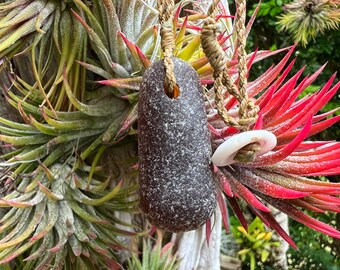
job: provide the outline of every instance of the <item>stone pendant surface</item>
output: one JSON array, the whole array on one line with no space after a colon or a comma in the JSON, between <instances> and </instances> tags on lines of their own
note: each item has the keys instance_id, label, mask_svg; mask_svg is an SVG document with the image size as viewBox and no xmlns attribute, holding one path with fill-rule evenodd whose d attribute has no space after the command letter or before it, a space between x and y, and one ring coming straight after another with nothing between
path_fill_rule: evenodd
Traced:
<instances>
[{"instance_id":1,"label":"stone pendant surface","mask_svg":"<svg viewBox=\"0 0 340 270\"><path fill-rule=\"evenodd\" d=\"M165 72L163 60L154 63L144 74L139 96L138 113L138 149L140 170L139 179L140 188L139 192L141 209L146 215L150 223L159 228L174 232L179 232L197 229L209 219L216 207L216 192L210 165L211 151L210 135L207 126L207 118L204 107L204 100L198 75L192 67L180 59L173 58L174 66L174 72L180 91L179 98L171 99L165 94L164 83Z\"/></svg>"}]
</instances>

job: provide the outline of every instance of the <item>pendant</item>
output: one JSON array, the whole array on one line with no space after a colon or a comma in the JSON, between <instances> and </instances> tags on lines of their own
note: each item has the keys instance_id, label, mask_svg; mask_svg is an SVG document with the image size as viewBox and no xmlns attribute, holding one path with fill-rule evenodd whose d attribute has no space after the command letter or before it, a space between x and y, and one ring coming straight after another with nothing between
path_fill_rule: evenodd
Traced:
<instances>
[{"instance_id":1,"label":"pendant","mask_svg":"<svg viewBox=\"0 0 340 270\"><path fill-rule=\"evenodd\" d=\"M199 78L196 72L188 63L173 57L174 67L174 72L179 88L179 95L176 99L169 98L165 92L164 85L165 70L163 60L156 62L145 72L139 93L138 116L138 150L140 170L139 175L139 186L140 206L150 223L159 228L173 232L182 232L196 229L205 223L210 218L216 207L216 192L212 174L210 161L211 155L211 147L210 134L207 127L207 118L204 106L204 100Z\"/></svg>"}]
</instances>

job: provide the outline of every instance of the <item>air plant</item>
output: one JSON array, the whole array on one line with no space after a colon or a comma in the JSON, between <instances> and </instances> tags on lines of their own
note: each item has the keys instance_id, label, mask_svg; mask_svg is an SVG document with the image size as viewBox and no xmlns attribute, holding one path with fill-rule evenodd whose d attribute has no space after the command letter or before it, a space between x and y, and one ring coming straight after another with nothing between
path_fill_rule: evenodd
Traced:
<instances>
[{"instance_id":1,"label":"air plant","mask_svg":"<svg viewBox=\"0 0 340 270\"><path fill-rule=\"evenodd\" d=\"M340 4L338 0L297 0L284 6L285 13L279 16L279 19L277 23L280 27L281 31L285 30L294 35L295 42L301 43L304 47L311 39L315 39L316 35L330 29L336 29L339 27L340 19Z\"/></svg>"},{"instance_id":2,"label":"air plant","mask_svg":"<svg viewBox=\"0 0 340 270\"><path fill-rule=\"evenodd\" d=\"M294 243L271 215L264 203L269 203L292 218L316 230L334 237L339 238L340 234L337 230L305 214L301 209L306 209L321 213L328 211L338 212L340 202L338 197L340 184L320 181L310 178L312 177L339 174L339 159L337 155L339 151L339 143L335 141L306 141L305 139L323 130L340 120L340 116L328 117L337 110L320 114L316 113L332 98L340 86L339 82L332 86L335 77L335 73L320 90L309 96L299 99L299 94L309 86L323 70L324 66L310 76L306 76L299 82L303 69L289 79L284 82L294 63L294 59L283 71L279 77L271 82L263 93L257 98L255 103L260 107L258 122L254 125L253 130L261 129L272 132L277 137L277 145L273 150L261 156L257 156L254 161L246 163L236 162L229 166L216 168L217 177L227 199L244 227L248 227L237 202L241 198L247 203L250 208L265 224L274 229L289 243L296 248ZM234 128L222 127L215 111L210 116L213 142L216 146L235 134ZM261 78L269 78L276 73L275 69L284 65L293 49L292 47L289 52L279 64L265 73ZM250 96L256 96L263 88L257 84L266 80L255 80L248 88ZM237 106L233 98L229 98L226 103L227 108L231 111ZM223 198L219 197L220 206L225 210Z\"/></svg>"},{"instance_id":3,"label":"air plant","mask_svg":"<svg viewBox=\"0 0 340 270\"><path fill-rule=\"evenodd\" d=\"M132 213L137 211L136 191L137 187L135 180L137 173L133 166L136 162L135 139L127 134L135 118L136 102L129 102L120 96L128 94L126 90L94 85L86 80L93 80L98 73L102 78L112 78L116 76L127 76L141 68L128 59L128 51L121 48L124 39L112 39L112 34L121 31L128 32L131 27L130 21L123 22L133 4L137 10L135 23L140 26L137 36L154 23L152 9L147 8L141 13L151 19L142 25L140 14L145 5L122 2L116 5L110 1L105 1L103 10L100 1L87 6L83 1L64 2L52 1L13 1L0 4L2 37L1 50L3 54L2 64L4 83L2 90L8 103L13 105L21 119L21 123L5 118L0 118L1 140L4 144L1 159L1 183L2 191L1 206L10 210L1 217L0 264L13 263L24 269L96 269L101 266L110 269L120 269L119 251L133 249L125 239L135 237L134 225L119 217L119 213ZM31 69L14 73L10 60L19 50L21 55L27 55ZM110 18L107 25L101 18ZM11 82L6 86L6 79ZM117 16L116 9L121 11Z\"/></svg>"},{"instance_id":4,"label":"air plant","mask_svg":"<svg viewBox=\"0 0 340 270\"><path fill-rule=\"evenodd\" d=\"M1 183L3 195L0 206L9 209L0 222L0 264L15 263L24 269L95 269L99 267L118 269L122 263L120 249L134 252L137 245L126 239L141 236L135 232L151 228L146 222L134 222L132 218L137 211L136 186L137 167L136 138L137 101L141 77L149 66L161 57L155 1L57 1L21 1L17 0L0 4L0 29L3 74L12 82L2 88L7 100L17 111L23 121L19 123L6 118L0 118L1 141L5 143L6 150L1 157ZM323 67L314 74L301 80L302 70L287 80L295 60L287 65L294 48L290 47L276 51L256 51L248 55L248 71L255 62L288 50L282 61L248 85L248 93L260 108L258 122L251 128L271 131L279 142L273 150L249 163L238 162L226 167L215 168L215 179L219 186L218 200L226 226L225 197L245 228L247 225L237 201L243 199L265 224L276 230L291 245L296 246L270 214L264 202L271 204L307 226L334 237L340 237L340 233L331 227L304 214L299 208L320 212L339 211L340 184L314 180L309 177L339 173L339 142L308 142L306 138L325 129L338 121L339 117L330 117L334 111L317 114L339 88L339 83L332 87L335 75L315 94L298 99L299 94L322 72ZM202 85L211 85L213 71L200 46L201 22L208 16L202 12L187 10L188 15L182 19L180 12L188 1L181 1L182 5L177 4L173 24L176 36L175 56L189 63L199 74ZM211 142L214 149L239 131L224 125L215 109L213 90L206 89L205 95ZM222 45L234 43L229 16L221 3L217 18L223 31L216 39ZM19 57L26 54L32 67L24 73L11 69L14 55L20 51ZM227 65L229 74L238 80L236 51L232 46L223 48L230 57ZM233 116L237 114L238 106L234 98L225 93L225 106ZM43 5L38 9L34 8L33 2ZM129 216L128 220L120 218L125 212ZM253 18L247 28L249 32ZM165 253L171 259L171 254Z\"/></svg>"},{"instance_id":5,"label":"air plant","mask_svg":"<svg viewBox=\"0 0 340 270\"><path fill-rule=\"evenodd\" d=\"M153 244L151 239L143 240L142 259L138 256L139 254L134 253L128 262L128 269L145 270L145 269L162 270L174 270L178 269L179 262L175 255L173 255L174 244L173 242L169 242L163 246L162 242L163 236L161 232L157 230L157 238Z\"/></svg>"}]
</instances>

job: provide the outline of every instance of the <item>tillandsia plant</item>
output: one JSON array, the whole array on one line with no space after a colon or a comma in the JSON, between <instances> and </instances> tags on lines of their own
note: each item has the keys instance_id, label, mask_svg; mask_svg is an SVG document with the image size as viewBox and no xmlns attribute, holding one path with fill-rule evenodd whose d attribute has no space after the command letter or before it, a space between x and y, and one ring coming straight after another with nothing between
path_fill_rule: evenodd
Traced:
<instances>
[{"instance_id":1,"label":"tillandsia plant","mask_svg":"<svg viewBox=\"0 0 340 270\"><path fill-rule=\"evenodd\" d=\"M143 244L142 255L140 259L139 254L134 253L128 262L128 269L143 270L149 269L160 270L174 270L178 269L179 261L173 253L174 244L173 242L169 242L163 246L162 241L163 239L161 231L157 231L157 239L154 240L156 244L152 245L152 239L148 238L147 240L143 239Z\"/></svg>"},{"instance_id":2,"label":"tillandsia plant","mask_svg":"<svg viewBox=\"0 0 340 270\"><path fill-rule=\"evenodd\" d=\"M141 77L149 66L161 58L158 16L155 0L85 1L43 1L13 0L0 3L0 35L1 89L6 99L2 103L12 105L18 113L16 117L1 117L0 138L3 143L1 159L1 206L4 210L0 220L0 264L17 269L121 269L132 252L138 253L138 242L151 227L140 215L136 194L138 161L136 136L137 104ZM276 136L278 143L272 151L248 163L240 162L213 170L218 188L217 197L225 225L227 224L225 197L239 218L243 226L247 226L237 202L243 198L264 223L278 231L291 245L296 246L271 215L264 202L271 204L307 226L334 237L340 237L340 233L331 227L304 214L299 208L318 212L331 211L338 212L340 184L318 181L309 177L339 173L339 142L308 142L306 138L325 129L338 121L340 117L330 117L334 111L317 114L339 88L339 83L332 87L335 75L315 94L298 99L299 94L321 73L323 68L298 82L303 70L287 79L294 62L288 63L294 47L276 51L256 51L247 55L247 71L256 62L283 51L289 51L280 62L247 86L247 94L259 108L258 121L250 128L270 131ZM174 55L190 64L198 73L201 84L205 86L213 83L213 69L201 46L201 32L204 21L208 16L205 10L200 10L197 1L179 1L174 8L173 28L175 36ZM231 18L225 1L220 1L216 18L220 32L216 38L228 58L226 65L228 74L238 83L238 70L237 48L233 47L236 36L232 30ZM217 113L213 89L204 91L206 109L213 150L227 139L240 132L238 128L226 126ZM223 92L223 105L237 119L238 103L228 92ZM159 254L159 260L177 266L169 250ZM144 248L146 264L148 259L158 260L149 254L151 249ZM139 264L136 256L130 260L130 265ZM246 28L245 34L250 31L254 16ZM20 115L21 121L12 120ZM28 64L29 68L23 68L23 63ZM207 226L208 237L211 229ZM187 15L181 17L181 11Z\"/></svg>"},{"instance_id":3,"label":"tillandsia plant","mask_svg":"<svg viewBox=\"0 0 340 270\"><path fill-rule=\"evenodd\" d=\"M324 33L324 31L331 29L338 29L340 21L340 2L337 0L297 0L284 6L285 13L279 16L278 25L280 25L280 30L286 30L293 34L295 41L300 43L304 46L312 39L314 39L318 33Z\"/></svg>"},{"instance_id":4,"label":"tillandsia plant","mask_svg":"<svg viewBox=\"0 0 340 270\"><path fill-rule=\"evenodd\" d=\"M92 82L97 78L112 78L116 76L128 76L140 70L128 56L128 50L123 46L124 40L119 36L120 30L131 36L141 36L144 31L154 24L152 9L131 1L121 1L116 5L111 1L86 3L82 1L8 1L0 4L1 17L2 89L8 103L14 106L21 117L21 123L1 117L1 139L4 143L1 159L1 183L3 196L0 205L8 210L1 218L0 265L9 263L19 269L121 269L118 250L130 249L122 236L131 237L135 235L132 224L121 219L118 213L131 213L137 211L135 171L133 165L137 162L134 136L127 136L135 116L136 102L129 102L121 97L127 95L129 90L97 85ZM14 62L21 57L29 62L30 69L13 72L22 65ZM142 19L146 16L152 20L142 25ZM130 8L137 9L137 13L130 13ZM135 26L136 34L129 31ZM135 20L126 19L136 15Z\"/></svg>"}]
</instances>

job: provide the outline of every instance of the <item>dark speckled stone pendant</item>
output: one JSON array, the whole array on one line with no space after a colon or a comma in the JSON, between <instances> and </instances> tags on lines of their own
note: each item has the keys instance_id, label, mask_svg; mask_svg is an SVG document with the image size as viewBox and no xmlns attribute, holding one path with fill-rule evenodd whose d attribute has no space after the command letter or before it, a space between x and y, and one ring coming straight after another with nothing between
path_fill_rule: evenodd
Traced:
<instances>
[{"instance_id":1,"label":"dark speckled stone pendant","mask_svg":"<svg viewBox=\"0 0 340 270\"><path fill-rule=\"evenodd\" d=\"M172 232L179 232L197 229L209 219L215 209L216 203L215 187L210 166L211 148L210 137L207 125L207 119L204 107L204 100L198 76L194 69L185 62L179 59L173 58L175 76L181 93L177 99L171 99L164 92L164 78L165 74L163 61L155 62L145 73L140 90L138 112L139 116L138 129L139 156L140 172L139 180L140 186L140 206L150 222L157 227Z\"/></svg>"}]
</instances>

